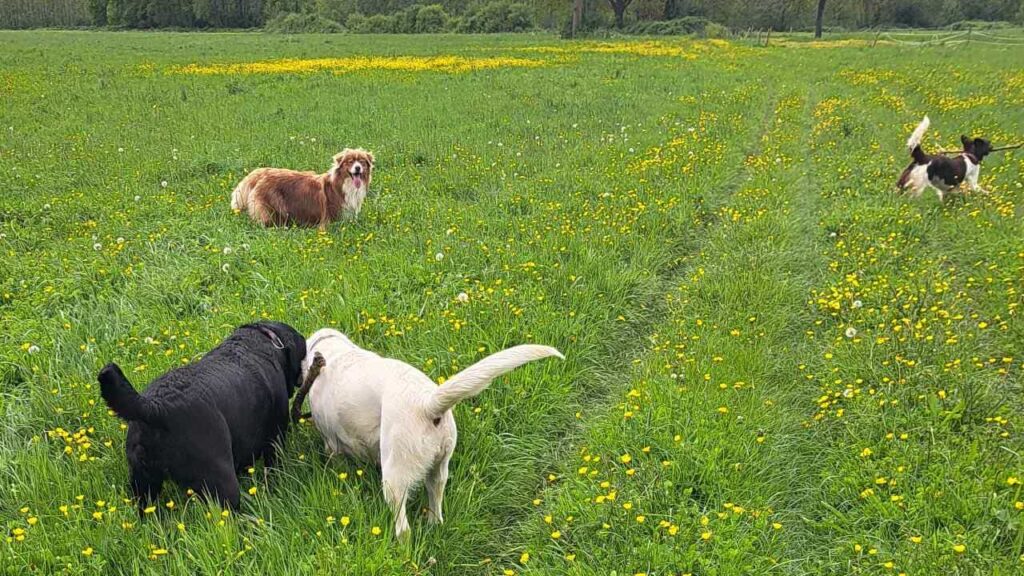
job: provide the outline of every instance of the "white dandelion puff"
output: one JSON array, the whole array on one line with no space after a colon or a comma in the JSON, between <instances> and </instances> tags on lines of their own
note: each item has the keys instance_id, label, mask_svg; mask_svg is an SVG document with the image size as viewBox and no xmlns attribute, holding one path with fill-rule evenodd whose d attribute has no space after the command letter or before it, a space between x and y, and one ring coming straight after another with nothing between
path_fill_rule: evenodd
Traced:
<instances>
[{"instance_id":1,"label":"white dandelion puff","mask_svg":"<svg viewBox=\"0 0 1024 576\"><path fill-rule=\"evenodd\" d=\"M857 334L858 333L856 329L856 328L852 327L852 326L847 328L845 332L845 336L848 338L854 338Z\"/></svg>"},{"instance_id":2,"label":"white dandelion puff","mask_svg":"<svg viewBox=\"0 0 1024 576\"><path fill-rule=\"evenodd\" d=\"M27 350L29 354L35 354L39 352L40 352L40 347L36 345L32 344Z\"/></svg>"},{"instance_id":3,"label":"white dandelion puff","mask_svg":"<svg viewBox=\"0 0 1024 576\"><path fill-rule=\"evenodd\" d=\"M102 248L102 244L97 242L98 243L94 243L93 248L96 251L100 251Z\"/></svg>"},{"instance_id":4,"label":"white dandelion puff","mask_svg":"<svg viewBox=\"0 0 1024 576\"><path fill-rule=\"evenodd\" d=\"M467 293L463 292L460 292L457 296L457 301L461 303L466 303L469 301L469 297Z\"/></svg>"},{"instance_id":5,"label":"white dandelion puff","mask_svg":"<svg viewBox=\"0 0 1024 576\"><path fill-rule=\"evenodd\" d=\"M863 305L862 301L858 299L859 300L854 300L852 303L852 307L855 309L860 309Z\"/></svg>"},{"instance_id":6,"label":"white dandelion puff","mask_svg":"<svg viewBox=\"0 0 1024 576\"><path fill-rule=\"evenodd\" d=\"M439 262L443 260L444 258L444 254L441 252L439 252L435 254L435 260Z\"/></svg>"}]
</instances>

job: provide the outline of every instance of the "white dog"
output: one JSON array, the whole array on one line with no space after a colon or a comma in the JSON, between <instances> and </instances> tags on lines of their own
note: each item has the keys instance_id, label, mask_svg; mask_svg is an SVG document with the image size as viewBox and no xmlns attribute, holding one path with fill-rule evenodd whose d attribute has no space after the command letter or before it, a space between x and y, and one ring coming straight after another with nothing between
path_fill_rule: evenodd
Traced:
<instances>
[{"instance_id":1,"label":"white dog","mask_svg":"<svg viewBox=\"0 0 1024 576\"><path fill-rule=\"evenodd\" d=\"M493 354L463 370L439 386L421 371L399 360L385 358L359 347L336 329L320 329L307 340L307 354L303 364L303 380L316 353L323 355L325 365L315 380L309 393L312 418L325 441L325 448L330 455L339 453L381 464L384 497L395 515L395 533L402 536L409 528L405 507L411 491L421 482L425 483L431 522L443 523L442 506L443 494L448 478L448 465L456 444L457 432L452 409L459 401L479 394L497 377L531 361L553 356L564 358L555 348L537 345L521 345Z\"/></svg>"}]
</instances>

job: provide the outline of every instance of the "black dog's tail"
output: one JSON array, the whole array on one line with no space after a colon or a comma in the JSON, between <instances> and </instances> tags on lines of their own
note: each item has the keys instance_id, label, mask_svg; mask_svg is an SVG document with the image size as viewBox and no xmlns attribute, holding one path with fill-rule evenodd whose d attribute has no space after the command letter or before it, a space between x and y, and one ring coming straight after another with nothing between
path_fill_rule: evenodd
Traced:
<instances>
[{"instance_id":1,"label":"black dog's tail","mask_svg":"<svg viewBox=\"0 0 1024 576\"><path fill-rule=\"evenodd\" d=\"M116 363L109 363L100 372L98 376L102 396L108 406L121 418L128 421L134 421L149 422L155 417L148 401L138 393L127 379L120 368Z\"/></svg>"}]
</instances>

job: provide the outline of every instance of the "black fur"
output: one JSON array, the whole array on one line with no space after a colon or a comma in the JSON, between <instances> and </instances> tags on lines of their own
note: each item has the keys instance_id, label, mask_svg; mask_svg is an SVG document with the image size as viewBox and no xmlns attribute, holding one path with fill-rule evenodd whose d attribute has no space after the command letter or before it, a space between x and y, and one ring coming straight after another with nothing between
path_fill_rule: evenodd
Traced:
<instances>
[{"instance_id":1,"label":"black fur","mask_svg":"<svg viewBox=\"0 0 1024 576\"><path fill-rule=\"evenodd\" d=\"M927 175L930 182L937 187L944 187L946 191L955 188L963 182L967 172L967 165L965 156L969 156L975 164L980 164L984 157L991 153L992 146L989 141L981 138L972 139L962 134L961 139L963 147L962 154L955 156L948 156L943 154L931 155L925 153L919 144L911 151L912 161L902 173L897 184L901 189L907 186L912 171L916 165L927 165Z\"/></svg>"},{"instance_id":2,"label":"black fur","mask_svg":"<svg viewBox=\"0 0 1024 576\"><path fill-rule=\"evenodd\" d=\"M226 506L237 508L241 502L237 471L261 457L267 467L274 464L275 442L283 438L288 426L289 402L301 376L301 363L306 353L305 339L289 325L275 322L260 322L239 327L223 342L196 363L171 370L154 380L142 394L137 393L117 365L110 362L98 375L103 399L117 415L129 422L126 445L132 489L141 511L158 497L165 479L169 478L181 486L208 494Z\"/></svg>"}]
</instances>

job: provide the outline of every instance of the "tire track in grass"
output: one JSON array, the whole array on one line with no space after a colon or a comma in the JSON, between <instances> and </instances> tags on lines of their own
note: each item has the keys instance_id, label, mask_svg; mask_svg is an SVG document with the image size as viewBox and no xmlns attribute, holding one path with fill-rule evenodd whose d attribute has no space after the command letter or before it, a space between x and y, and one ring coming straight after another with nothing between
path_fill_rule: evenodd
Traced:
<instances>
[{"instance_id":1,"label":"tire track in grass","mask_svg":"<svg viewBox=\"0 0 1024 576\"><path fill-rule=\"evenodd\" d=\"M623 324L611 340L617 344L600 355L609 362L587 368L598 383L587 384L587 389L593 392L592 399L579 398L579 414L590 413L592 406L606 404L607 390L616 387L628 370L652 324L666 313L666 302L660 297L669 287L681 263L681 257L675 256L665 259L655 268L643 294L637 294L622 311L618 321ZM734 167L742 161L743 152L736 150L705 166L714 166L698 185L689 189L692 205L675 207L667 224L664 242L675 245L672 255L697 253L708 230L713 228L717 208L725 203L740 186ZM514 510L507 524L490 539L491 547L478 557L479 563L450 565L454 571L495 565L491 558L503 554L522 517L533 509L531 491L523 492L520 506ZM713 111L708 117L714 119L727 116L717 128L711 127L712 143L725 140L750 142L746 150L754 149L762 132L744 122L741 114L729 114L717 103L706 107ZM567 458L566 450L579 430L570 421L562 440L552 445L557 447L543 462L557 462ZM743 96L765 110L765 124L770 118L770 93L757 87L753 93L757 97ZM672 153L658 149L658 157ZM673 164L661 167L672 173ZM691 133L683 132L685 138L694 138ZM699 122L703 124L705 116L701 113ZM657 181L648 183L652 188L657 186ZM692 154L683 159L692 162ZM685 157L686 147L679 153ZM509 531L508 537L500 536Z\"/></svg>"},{"instance_id":2,"label":"tire track in grass","mask_svg":"<svg viewBox=\"0 0 1024 576\"><path fill-rule=\"evenodd\" d=\"M811 210L804 188L803 143L807 134L804 99L790 94L778 101L761 136L761 151L746 158L745 181L716 211L719 221L703 238L700 251L683 260L682 275L664 296L667 319L653 324L649 348L634 359L628 384L615 386L618 401L583 425L582 444L535 501L536 513L522 526L516 549L507 552L508 570L544 574L555 570L573 573L740 573L782 571L792 512L775 513L775 507L788 501L784 491L797 480L801 460L813 455L802 443L799 404L786 378L804 347L797 345L800 325L792 320L804 313L804 299L816 258L813 239L805 234Z\"/></svg>"},{"instance_id":3,"label":"tire track in grass","mask_svg":"<svg viewBox=\"0 0 1024 576\"><path fill-rule=\"evenodd\" d=\"M818 399L810 431L823 452L812 474L820 480L806 515L811 536L805 570L812 573L1007 574L1019 572L1022 533L1015 521L1020 493L1012 479L1019 475L1021 442L1008 431L1021 412L1011 383L1020 373L1020 346L998 329L999 312L1012 316L1013 301L988 287L1015 265L1012 250L986 252L984 247L1002 244L1019 223L1002 212L1007 198L968 197L968 205L936 207L933 195L910 201L890 194L891 174L879 168L849 175L845 181L824 179L827 174L847 174L850 166L869 165L876 155L878 127L900 125L897 118L878 107L894 100L891 92L858 90L853 98L845 91L823 100L815 119L815 168L824 183L821 227L834 237L825 253L831 260L828 273L810 295L816 314L809 328L817 347L807 368L808 397ZM945 229L963 225L986 211L986 219L954 243ZM904 134L890 136L894 148ZM989 276L984 283L971 278Z\"/></svg>"}]
</instances>

